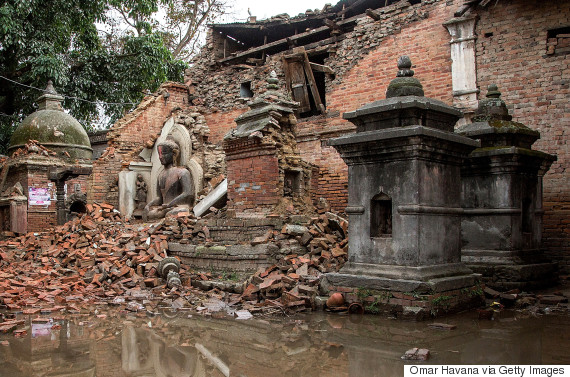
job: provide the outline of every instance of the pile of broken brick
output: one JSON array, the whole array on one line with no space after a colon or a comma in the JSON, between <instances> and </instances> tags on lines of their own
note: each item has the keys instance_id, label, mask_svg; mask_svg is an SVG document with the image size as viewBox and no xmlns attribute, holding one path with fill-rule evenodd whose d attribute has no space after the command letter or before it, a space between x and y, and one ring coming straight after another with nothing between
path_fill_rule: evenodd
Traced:
<instances>
[{"instance_id":1,"label":"pile of broken brick","mask_svg":"<svg viewBox=\"0 0 570 377\"><path fill-rule=\"evenodd\" d=\"M230 293L216 289L206 292L194 287L193 280L216 279L215 274L193 272L183 267L174 257L168 256L168 241L174 238L204 239L207 230L195 225L198 221L188 212L150 224L137 224L123 221L118 211L108 204L89 204L87 213L63 225L42 233L31 233L18 237L10 237L0 241L0 307L16 313L31 314L63 311L77 313L88 310L95 305L122 305L128 311L156 312L162 308L191 310L202 307L203 302L213 299L223 301L238 309L247 309L254 313L265 313L275 311L290 312L314 308L319 280L323 273L340 269L347 259L347 222L332 213L314 218L306 225L285 225L281 231L274 231L252 241L252 244L263 242L276 242L282 245L295 244L297 248L284 248L276 264L263 271L259 271L244 282L242 293Z\"/></svg>"}]
</instances>

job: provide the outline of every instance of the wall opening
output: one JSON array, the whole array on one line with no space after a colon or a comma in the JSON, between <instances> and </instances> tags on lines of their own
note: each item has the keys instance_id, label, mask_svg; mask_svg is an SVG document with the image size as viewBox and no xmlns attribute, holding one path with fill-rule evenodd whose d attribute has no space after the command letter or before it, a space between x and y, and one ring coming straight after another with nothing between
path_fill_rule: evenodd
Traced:
<instances>
[{"instance_id":1,"label":"wall opening","mask_svg":"<svg viewBox=\"0 0 570 377\"><path fill-rule=\"evenodd\" d=\"M371 237L387 237L392 235L392 200L388 195L381 193L372 198L371 202L370 234Z\"/></svg>"},{"instance_id":2,"label":"wall opening","mask_svg":"<svg viewBox=\"0 0 570 377\"><path fill-rule=\"evenodd\" d=\"M547 35L546 52L547 55L557 55L566 54L570 53L570 27L561 27L563 28L552 29L547 31Z\"/></svg>"},{"instance_id":3,"label":"wall opening","mask_svg":"<svg viewBox=\"0 0 570 377\"><path fill-rule=\"evenodd\" d=\"M297 196L301 194L302 182L302 175L300 171L289 170L285 170L283 195L286 197L290 197Z\"/></svg>"},{"instance_id":4,"label":"wall opening","mask_svg":"<svg viewBox=\"0 0 570 377\"><path fill-rule=\"evenodd\" d=\"M251 88L251 81L249 81L241 83L240 88L240 97L243 98L252 98L253 96L253 92Z\"/></svg>"},{"instance_id":5,"label":"wall opening","mask_svg":"<svg viewBox=\"0 0 570 377\"><path fill-rule=\"evenodd\" d=\"M76 201L72 203L69 209L70 214L74 213L79 214L83 214L87 212L86 204L84 202L80 201Z\"/></svg>"}]
</instances>

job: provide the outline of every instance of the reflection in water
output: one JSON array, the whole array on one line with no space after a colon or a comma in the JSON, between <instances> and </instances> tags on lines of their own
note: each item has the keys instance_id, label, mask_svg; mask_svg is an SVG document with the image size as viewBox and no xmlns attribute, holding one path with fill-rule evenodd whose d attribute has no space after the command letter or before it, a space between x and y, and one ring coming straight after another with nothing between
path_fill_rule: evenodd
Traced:
<instances>
[{"instance_id":1,"label":"reflection in water","mask_svg":"<svg viewBox=\"0 0 570 377\"><path fill-rule=\"evenodd\" d=\"M104 319L81 316L73 316L57 319L27 319L27 334L19 339L8 333L0 336L1 340L7 340L0 348L0 376L161 376L215 377L244 376L347 376L354 377L383 376L402 376L404 362L399 358L409 347L429 348L433 357L426 363L438 364L570 364L570 316L545 316L537 318L506 311L495 321L478 321L474 312L443 319L448 323L457 325L457 330L447 331L428 328L426 323L394 321L373 316L348 316L313 314L300 317L241 321L230 319L139 317L116 313Z\"/></svg>"}]
</instances>

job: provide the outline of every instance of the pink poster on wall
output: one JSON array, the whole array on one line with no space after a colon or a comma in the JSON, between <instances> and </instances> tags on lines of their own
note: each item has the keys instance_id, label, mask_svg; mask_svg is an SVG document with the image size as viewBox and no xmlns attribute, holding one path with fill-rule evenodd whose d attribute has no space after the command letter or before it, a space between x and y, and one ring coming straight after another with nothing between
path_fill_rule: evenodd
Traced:
<instances>
[{"instance_id":1,"label":"pink poster on wall","mask_svg":"<svg viewBox=\"0 0 570 377\"><path fill-rule=\"evenodd\" d=\"M51 199L49 189L47 188L28 187L28 201L29 205L34 205L49 206L51 203Z\"/></svg>"}]
</instances>

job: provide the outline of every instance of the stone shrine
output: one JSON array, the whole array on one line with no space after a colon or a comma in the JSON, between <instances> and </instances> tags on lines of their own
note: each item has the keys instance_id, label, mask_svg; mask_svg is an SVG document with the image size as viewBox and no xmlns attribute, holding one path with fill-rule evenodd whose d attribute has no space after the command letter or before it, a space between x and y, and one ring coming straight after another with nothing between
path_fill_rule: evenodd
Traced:
<instances>
[{"instance_id":1,"label":"stone shrine","mask_svg":"<svg viewBox=\"0 0 570 377\"><path fill-rule=\"evenodd\" d=\"M224 136L223 146L226 157L228 184L228 211L238 217L262 217L279 211L294 214L310 213L314 210L311 195L311 185L314 166L303 160L298 152L293 128L296 123L295 111L299 105L279 92L278 80L274 71L270 73L266 92L249 103L250 110L236 118L237 127Z\"/></svg>"},{"instance_id":2,"label":"stone shrine","mask_svg":"<svg viewBox=\"0 0 570 377\"><path fill-rule=\"evenodd\" d=\"M64 112L61 103L65 98L56 92L50 80L44 92L37 100L38 110L26 117L13 133L8 150L10 156L3 168L0 185L2 196L0 200L0 220L3 230L18 233L43 230L48 227L68 221L74 213L85 212L84 200L88 177L92 170L92 151L88 135L82 125L70 115Z\"/></svg>"},{"instance_id":3,"label":"stone shrine","mask_svg":"<svg viewBox=\"0 0 570 377\"><path fill-rule=\"evenodd\" d=\"M469 152L478 146L478 142L453 133L455 123L462 116L459 111L437 100L424 97L421 83L413 75L410 58L403 56L398 59L398 77L389 84L385 99L368 104L353 112L345 113L343 117L357 125L356 133L330 140L330 144L340 152L349 169L348 207L346 211L349 216L349 260L339 273L327 274L328 282L334 287L359 287L385 291L391 296L393 291L427 295L442 294L454 298L447 310L461 305L461 290L473 287L476 283L475 275L461 263L461 246L460 167Z\"/></svg>"},{"instance_id":4,"label":"stone shrine","mask_svg":"<svg viewBox=\"0 0 570 377\"><path fill-rule=\"evenodd\" d=\"M476 272L481 273L486 284L501 289L519 288L524 289L538 288L554 284L557 280L557 266L545 258L541 249L542 225L542 178L556 158L552 155L531 149L533 143L540 138L540 133L512 120L495 84L489 86L486 99L481 100L474 117L474 123L461 126L456 132L471 138L480 140L482 146L471 152L462 169L462 206L464 210L462 221L462 260Z\"/></svg>"}]
</instances>

